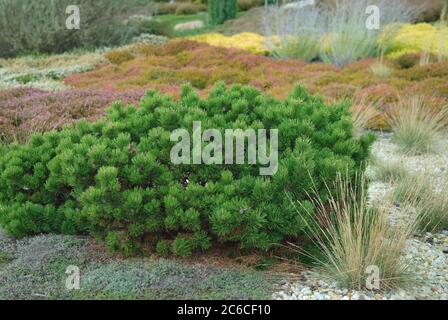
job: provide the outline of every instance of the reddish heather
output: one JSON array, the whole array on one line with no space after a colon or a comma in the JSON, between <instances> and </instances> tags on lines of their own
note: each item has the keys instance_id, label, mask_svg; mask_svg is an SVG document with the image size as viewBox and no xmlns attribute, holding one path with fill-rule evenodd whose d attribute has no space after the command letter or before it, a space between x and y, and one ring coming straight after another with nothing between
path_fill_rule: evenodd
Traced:
<instances>
[{"instance_id":1,"label":"reddish heather","mask_svg":"<svg viewBox=\"0 0 448 320\"><path fill-rule=\"evenodd\" d=\"M82 118L94 120L104 115L104 111L114 100L121 100L125 103L136 103L148 88L156 89L174 97L179 95L181 84L191 83L203 96L207 94L216 81L222 80L229 84L235 83L248 84L270 93L280 98L285 97L297 82L306 86L310 92L324 95L329 101L346 97L365 98L366 102L373 101L378 102L378 109L383 112L389 110L399 98L414 95L426 96L437 102L437 106L448 104L448 62L433 63L425 66L399 62L389 62L393 71L387 79L377 78L370 69L375 60L370 59L351 64L342 69L322 63L307 63L295 60L277 60L239 50L214 47L203 43L182 40L169 42L162 46L140 45L126 49L120 49L118 56L111 53L114 63L103 65L90 72L71 75L65 79L66 83L76 88L57 93L52 93L31 89L19 89L0 91L0 139L25 138L31 132L55 129ZM376 126L383 129L386 125L383 118ZM121 52L130 49L129 54ZM126 59L122 59L123 53Z\"/></svg>"},{"instance_id":2,"label":"reddish heather","mask_svg":"<svg viewBox=\"0 0 448 320\"><path fill-rule=\"evenodd\" d=\"M176 95L181 84L189 82L204 95L217 80L224 80L227 84L236 83L249 84L273 94L278 97L284 97L297 82L303 84L313 93L320 93L331 99L336 99L358 95L367 95L375 100L382 100L386 104L395 102L399 96L413 94L439 97L448 101L448 62L435 63L422 67L418 65L405 69L397 63L390 62L393 72L387 80L376 77L370 69L375 60L369 59L353 63L342 69L322 63L307 63L295 60L277 60L239 50L214 47L204 43L181 40L170 42L163 46L140 46L137 54L133 53L133 58L123 62L102 66L91 72L69 76L65 79L66 83L78 88L90 88L123 91L130 89L153 88Z\"/></svg>"},{"instance_id":3,"label":"reddish heather","mask_svg":"<svg viewBox=\"0 0 448 320\"><path fill-rule=\"evenodd\" d=\"M105 90L74 89L56 93L27 88L13 89L0 91L0 138L8 140L25 138L32 132L42 132L61 128L63 125L72 123L80 119L84 118L88 120L96 120L104 115L104 110L108 107L115 101L119 100L126 104L138 102L144 93L144 90L136 90L118 93Z\"/></svg>"},{"instance_id":4,"label":"reddish heather","mask_svg":"<svg viewBox=\"0 0 448 320\"><path fill-rule=\"evenodd\" d=\"M291 90L295 82L301 79L302 70L306 63L296 61L277 61L267 57L252 54L241 50L213 47L206 44L189 41L172 41L164 46L140 48L141 54L133 59L117 64L110 64L99 68L91 72L71 75L65 79L66 84L79 88L113 89L120 91L138 88L157 88L164 92L179 92L173 88L179 88L182 84L190 83L196 88L207 93L216 81L222 80L229 84L234 83L249 84L263 90L274 93L274 89L281 86L283 92L281 97Z\"/></svg>"}]
</instances>

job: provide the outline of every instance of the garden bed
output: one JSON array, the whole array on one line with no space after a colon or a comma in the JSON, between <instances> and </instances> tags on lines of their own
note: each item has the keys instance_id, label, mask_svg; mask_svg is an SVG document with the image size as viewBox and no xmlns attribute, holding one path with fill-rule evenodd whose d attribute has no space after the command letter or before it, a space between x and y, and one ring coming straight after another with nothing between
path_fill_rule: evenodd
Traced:
<instances>
[{"instance_id":1,"label":"garden bed","mask_svg":"<svg viewBox=\"0 0 448 320\"><path fill-rule=\"evenodd\" d=\"M334 7L323 0L312 6L302 3L262 7L259 0L209 0L208 14L204 2L158 3L158 12L150 0L135 0L129 3L97 1L95 6L80 2L89 23L77 33L66 30L60 10L68 0L58 0L56 5L30 2L19 8L14 0L4 0L0 20L0 63L0 299L238 299L345 300L448 299L448 150L448 11L441 11L444 1L431 2L431 6L412 7L418 1L376 2L382 14L380 29L365 28L366 0ZM67 288L70 270L79 270L80 288ZM27 33L16 22L21 14L30 16ZM49 13L50 26L38 21L39 12ZM98 11L104 12L102 24L96 18Z\"/></svg>"}]
</instances>

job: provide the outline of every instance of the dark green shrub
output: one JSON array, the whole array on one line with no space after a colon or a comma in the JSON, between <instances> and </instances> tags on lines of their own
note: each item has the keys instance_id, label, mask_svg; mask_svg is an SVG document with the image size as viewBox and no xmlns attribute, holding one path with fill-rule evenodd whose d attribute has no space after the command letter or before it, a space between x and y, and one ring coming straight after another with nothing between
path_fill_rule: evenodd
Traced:
<instances>
[{"instance_id":1,"label":"dark green shrub","mask_svg":"<svg viewBox=\"0 0 448 320\"><path fill-rule=\"evenodd\" d=\"M215 25L217 24L221 24L227 20L236 18L237 10L237 0L208 0L208 7L210 23Z\"/></svg>"},{"instance_id":2,"label":"dark green shrub","mask_svg":"<svg viewBox=\"0 0 448 320\"><path fill-rule=\"evenodd\" d=\"M171 251L170 246L170 242L165 240L162 240L158 242L156 246L156 252L162 256L167 256L169 255Z\"/></svg>"},{"instance_id":3,"label":"dark green shrub","mask_svg":"<svg viewBox=\"0 0 448 320\"><path fill-rule=\"evenodd\" d=\"M73 234L91 234L106 241L108 248L128 255L139 251L142 244L153 246L160 254L166 254L169 246L172 253L186 257L196 250L206 250L216 241L237 245L243 248L266 249L277 243L303 235L305 223L292 205L289 193L304 209L313 210L312 203L308 201L308 193L315 189L324 200L338 172L345 172L352 178L357 170L363 171L373 137L353 138L351 118L346 104L327 106L320 97L309 96L302 87L297 87L286 100L280 101L253 88L236 85L228 89L219 83L204 101L188 86L183 88L181 99L176 101L150 90L142 100L139 108L115 104L109 109L107 119L92 123L81 121L60 131L34 135L28 144L14 144L3 148L0 161L0 223L9 234L17 237L45 232ZM171 131L185 127L191 134L193 121L202 121L202 129L256 128L279 129L278 172L272 176L259 176L259 165L175 165L170 161L170 152L175 143L170 140Z\"/></svg>"},{"instance_id":4,"label":"dark green shrub","mask_svg":"<svg viewBox=\"0 0 448 320\"><path fill-rule=\"evenodd\" d=\"M39 52L46 53L58 53L81 47L87 48L119 45L125 43L139 33L138 26L125 24L125 19L139 8L146 7L152 1L134 0L127 1L115 0L58 0L46 1L24 0L0 0L0 57L9 57L17 55ZM65 11L68 5L77 5L80 10L80 30L70 30L66 28L66 21L69 16Z\"/></svg>"},{"instance_id":5,"label":"dark green shrub","mask_svg":"<svg viewBox=\"0 0 448 320\"><path fill-rule=\"evenodd\" d=\"M422 53L407 53L402 55L395 60L399 68L404 69L408 69L419 65L422 59ZM433 63L437 62L437 55L430 53L427 58L428 59L428 63Z\"/></svg>"}]
</instances>

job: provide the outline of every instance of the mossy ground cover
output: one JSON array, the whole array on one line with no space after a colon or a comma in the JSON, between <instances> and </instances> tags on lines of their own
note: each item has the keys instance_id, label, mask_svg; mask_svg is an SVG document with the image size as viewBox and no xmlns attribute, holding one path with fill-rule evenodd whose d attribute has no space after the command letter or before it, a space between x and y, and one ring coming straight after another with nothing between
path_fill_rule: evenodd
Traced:
<instances>
[{"instance_id":1,"label":"mossy ground cover","mask_svg":"<svg viewBox=\"0 0 448 320\"><path fill-rule=\"evenodd\" d=\"M43 235L20 240L4 239L0 240L0 299L269 299L278 278L268 273L245 267L236 263L231 267L227 267L184 260L166 259L151 257L134 258L125 260L106 255L102 249L89 238L70 236ZM80 290L69 291L65 287L65 282L68 276L65 272L69 265L79 266L80 272Z\"/></svg>"}]
</instances>

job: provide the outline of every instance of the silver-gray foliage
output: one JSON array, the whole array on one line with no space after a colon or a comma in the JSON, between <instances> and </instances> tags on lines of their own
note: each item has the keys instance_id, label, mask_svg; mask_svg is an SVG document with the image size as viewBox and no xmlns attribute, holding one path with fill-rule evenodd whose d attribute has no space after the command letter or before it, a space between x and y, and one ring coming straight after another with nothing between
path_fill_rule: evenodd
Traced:
<instances>
[{"instance_id":1,"label":"silver-gray foliage","mask_svg":"<svg viewBox=\"0 0 448 320\"><path fill-rule=\"evenodd\" d=\"M126 18L139 8L144 8L146 14L150 15L152 11L151 0L47 0L43 1L29 0L0 0L0 57L10 57L18 54L63 52L80 47L95 47L119 45L128 41L138 33L137 26L125 25ZM66 27L66 20L71 16L65 12L69 5L76 5L80 10L80 28L71 30Z\"/></svg>"},{"instance_id":2,"label":"silver-gray foliage","mask_svg":"<svg viewBox=\"0 0 448 320\"><path fill-rule=\"evenodd\" d=\"M282 58L299 58L309 61L317 59L340 66L387 51L390 41L398 29L399 24L413 20L419 8L410 6L405 0L355 0L315 1L315 5L308 5L309 1L301 1L292 1L288 4L284 3L265 7L264 24L265 35L272 40L267 42L274 54ZM368 16L365 9L371 5L375 5L379 8L380 16L380 30L365 27Z\"/></svg>"}]
</instances>

